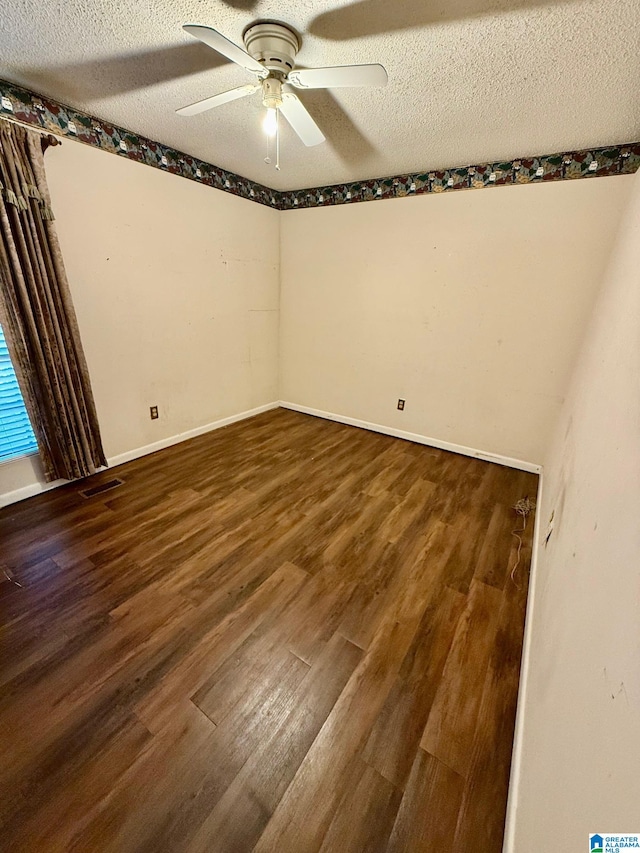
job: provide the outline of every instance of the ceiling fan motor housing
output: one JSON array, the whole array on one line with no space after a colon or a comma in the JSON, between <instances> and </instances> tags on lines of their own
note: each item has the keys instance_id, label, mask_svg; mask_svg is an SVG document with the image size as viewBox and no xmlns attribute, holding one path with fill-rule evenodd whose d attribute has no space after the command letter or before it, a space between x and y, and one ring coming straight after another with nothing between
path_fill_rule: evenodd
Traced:
<instances>
[{"instance_id":1,"label":"ceiling fan motor housing","mask_svg":"<svg viewBox=\"0 0 640 853\"><path fill-rule=\"evenodd\" d=\"M300 48L300 40L295 32L282 24L267 22L261 22L249 26L243 33L244 44L248 53L272 72L280 72L284 77L293 69L296 55Z\"/></svg>"}]
</instances>

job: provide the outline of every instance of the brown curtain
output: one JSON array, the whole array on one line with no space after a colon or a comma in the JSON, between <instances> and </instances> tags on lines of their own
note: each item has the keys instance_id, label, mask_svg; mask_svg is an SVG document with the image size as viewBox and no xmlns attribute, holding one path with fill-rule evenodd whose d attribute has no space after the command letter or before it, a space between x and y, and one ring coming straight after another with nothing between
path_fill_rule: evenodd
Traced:
<instances>
[{"instance_id":1,"label":"brown curtain","mask_svg":"<svg viewBox=\"0 0 640 853\"><path fill-rule=\"evenodd\" d=\"M106 465L86 363L80 340L76 318L53 220L44 169L44 160L39 133L0 120L0 320L39 447L46 480L79 478L94 472L97 467Z\"/></svg>"}]
</instances>

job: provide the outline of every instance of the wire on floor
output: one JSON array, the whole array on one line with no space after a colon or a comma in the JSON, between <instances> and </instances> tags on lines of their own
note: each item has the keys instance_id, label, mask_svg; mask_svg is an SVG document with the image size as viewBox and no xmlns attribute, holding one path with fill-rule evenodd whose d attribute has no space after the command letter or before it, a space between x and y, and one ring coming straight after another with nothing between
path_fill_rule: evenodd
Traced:
<instances>
[{"instance_id":1,"label":"wire on floor","mask_svg":"<svg viewBox=\"0 0 640 853\"><path fill-rule=\"evenodd\" d=\"M512 535L516 537L518 541L517 559L510 575L511 580L518 589L520 588L515 581L515 573L519 565L521 558L521 552L523 544L523 535L526 530L527 522L528 517L535 508L535 501L527 496L517 501L513 508L517 515L523 519L522 527L512 531Z\"/></svg>"}]
</instances>

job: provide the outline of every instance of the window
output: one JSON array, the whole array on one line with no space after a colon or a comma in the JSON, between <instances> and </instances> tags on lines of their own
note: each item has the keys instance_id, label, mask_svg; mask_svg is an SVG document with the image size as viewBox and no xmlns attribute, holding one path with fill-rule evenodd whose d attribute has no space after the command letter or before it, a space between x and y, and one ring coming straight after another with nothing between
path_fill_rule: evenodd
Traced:
<instances>
[{"instance_id":1,"label":"window","mask_svg":"<svg viewBox=\"0 0 640 853\"><path fill-rule=\"evenodd\" d=\"M0 462L38 451L37 443L24 404L13 366L10 359L2 327L0 327Z\"/></svg>"}]
</instances>

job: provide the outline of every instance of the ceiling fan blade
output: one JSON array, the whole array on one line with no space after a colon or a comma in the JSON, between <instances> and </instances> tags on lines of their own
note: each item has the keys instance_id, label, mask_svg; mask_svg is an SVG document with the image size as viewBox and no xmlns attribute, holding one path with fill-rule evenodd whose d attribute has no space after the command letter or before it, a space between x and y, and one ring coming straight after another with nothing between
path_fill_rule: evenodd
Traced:
<instances>
[{"instance_id":1,"label":"ceiling fan blade","mask_svg":"<svg viewBox=\"0 0 640 853\"><path fill-rule=\"evenodd\" d=\"M237 88L223 92L176 110L177 114L183 116L192 116L229 102L252 94L260 88L260 84L248 84Z\"/></svg>"},{"instance_id":2,"label":"ceiling fan blade","mask_svg":"<svg viewBox=\"0 0 640 853\"><path fill-rule=\"evenodd\" d=\"M384 67L379 64L362 64L357 65L295 70L288 74L288 82L299 88L317 89L323 88L378 86L383 86L387 84L388 76Z\"/></svg>"},{"instance_id":3,"label":"ceiling fan blade","mask_svg":"<svg viewBox=\"0 0 640 853\"><path fill-rule=\"evenodd\" d=\"M183 25L183 30L250 72L266 76L268 71L263 65L252 57L242 48L237 45L213 28L201 25L191 24Z\"/></svg>"},{"instance_id":4,"label":"ceiling fan blade","mask_svg":"<svg viewBox=\"0 0 640 853\"><path fill-rule=\"evenodd\" d=\"M288 92L283 92L283 100L280 110L302 142L309 147L317 145L325 141L325 138L316 123L302 103L294 93Z\"/></svg>"},{"instance_id":5,"label":"ceiling fan blade","mask_svg":"<svg viewBox=\"0 0 640 853\"><path fill-rule=\"evenodd\" d=\"M387 35L401 31L460 21L468 21L477 18L504 13L508 7L509 14L519 10L529 10L556 4L547 0L509 0L508 4L501 0L463 0L453 3L433 3L422 0L406 0L394 3L387 0L353 0L349 3L320 13L306 25L307 34L336 42L378 35Z\"/></svg>"}]
</instances>

